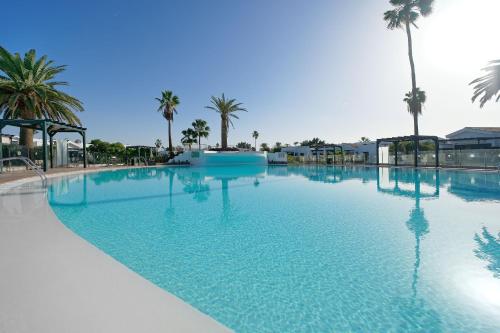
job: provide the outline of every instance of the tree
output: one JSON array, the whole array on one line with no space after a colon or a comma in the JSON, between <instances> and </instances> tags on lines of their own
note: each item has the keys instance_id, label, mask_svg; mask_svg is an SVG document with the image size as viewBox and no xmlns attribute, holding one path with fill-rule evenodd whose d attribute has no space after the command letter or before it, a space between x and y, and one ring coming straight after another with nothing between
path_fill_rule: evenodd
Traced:
<instances>
[{"instance_id":1,"label":"tree","mask_svg":"<svg viewBox=\"0 0 500 333\"><path fill-rule=\"evenodd\" d=\"M206 106L206 108L210 109L220 114L221 118L221 140L222 150L227 149L227 140L229 127L229 123L234 129L234 126L231 118L239 119L239 117L233 113L240 111L248 111L242 107L242 103L237 103L235 99L226 99L223 93L222 97L218 97L212 96L211 99L212 106Z\"/></svg>"},{"instance_id":2,"label":"tree","mask_svg":"<svg viewBox=\"0 0 500 333\"><path fill-rule=\"evenodd\" d=\"M95 139L90 141L89 150L90 152L95 153L106 153L108 149L109 145L109 143L101 140L99 139Z\"/></svg>"},{"instance_id":3,"label":"tree","mask_svg":"<svg viewBox=\"0 0 500 333\"><path fill-rule=\"evenodd\" d=\"M23 59L18 53L12 54L0 46L0 111L4 119L47 119L66 122L72 125L82 125L75 113L84 111L82 103L77 99L57 89L61 86L67 86L67 82L56 80L56 76L65 71L66 65L56 66L45 55L38 59L36 57L36 51L32 49L25 54ZM20 144L33 148L33 129L20 127Z\"/></svg>"},{"instance_id":4,"label":"tree","mask_svg":"<svg viewBox=\"0 0 500 333\"><path fill-rule=\"evenodd\" d=\"M269 152L270 150L270 149L267 143L261 143L260 149L261 151L265 151Z\"/></svg>"},{"instance_id":5,"label":"tree","mask_svg":"<svg viewBox=\"0 0 500 333\"><path fill-rule=\"evenodd\" d=\"M298 146L299 144L299 143L297 140L295 143L294 141L294 146Z\"/></svg>"},{"instance_id":6,"label":"tree","mask_svg":"<svg viewBox=\"0 0 500 333\"><path fill-rule=\"evenodd\" d=\"M158 138L157 140L156 138L155 145L155 146L157 150L158 153L159 151L159 150L162 146L162 141Z\"/></svg>"},{"instance_id":7,"label":"tree","mask_svg":"<svg viewBox=\"0 0 500 333\"><path fill-rule=\"evenodd\" d=\"M110 157L124 158L125 153L125 147L121 142L110 143L99 139L91 140L88 151L94 154L93 156L94 162L100 161L108 163Z\"/></svg>"},{"instance_id":8,"label":"tree","mask_svg":"<svg viewBox=\"0 0 500 333\"><path fill-rule=\"evenodd\" d=\"M407 105L407 109L410 114L417 113L417 116L421 114L422 112L422 108L426 101L426 95L425 91L419 90L421 89L417 87L415 95L414 95L412 91L409 92L405 94L405 98L403 100Z\"/></svg>"},{"instance_id":9,"label":"tree","mask_svg":"<svg viewBox=\"0 0 500 333\"><path fill-rule=\"evenodd\" d=\"M255 130L254 130L252 134L252 136L254 139L254 144L255 142L254 148L255 146L255 151L257 151L257 149L256 142L259 136L259 132Z\"/></svg>"},{"instance_id":10,"label":"tree","mask_svg":"<svg viewBox=\"0 0 500 333\"><path fill-rule=\"evenodd\" d=\"M412 96L417 96L417 89L415 66L413 56L413 50L411 30L412 25L417 28L416 22L420 16L428 16L432 11L432 7L434 0L390 0L390 2L395 8L384 13L384 19L387 23L387 28L392 30L398 28L405 28L407 36L408 50L408 54L411 72L412 90ZM411 100L410 112L413 116L414 124L414 135L419 136L418 121L418 117L421 111L421 106L417 98Z\"/></svg>"},{"instance_id":11,"label":"tree","mask_svg":"<svg viewBox=\"0 0 500 333\"><path fill-rule=\"evenodd\" d=\"M489 65L482 70L488 73L481 77L476 79L469 84L474 86L474 93L472 99L473 104L476 99L480 97L480 107L482 108L486 102L493 98L495 95L499 95L495 98L497 103L500 99L500 60L493 60L495 61L490 61Z\"/></svg>"},{"instance_id":12,"label":"tree","mask_svg":"<svg viewBox=\"0 0 500 333\"><path fill-rule=\"evenodd\" d=\"M196 137L196 132L191 128L187 128L189 129L184 130L181 132L183 136L181 140L181 141L184 145L188 145L190 151L191 149L192 144L193 144L197 142Z\"/></svg>"},{"instance_id":13,"label":"tree","mask_svg":"<svg viewBox=\"0 0 500 333\"><path fill-rule=\"evenodd\" d=\"M109 154L112 156L117 157L123 157L125 153L125 147L122 143L118 142L113 143L109 144L107 152Z\"/></svg>"},{"instance_id":14,"label":"tree","mask_svg":"<svg viewBox=\"0 0 500 333\"><path fill-rule=\"evenodd\" d=\"M210 128L205 120L200 119L196 119L192 124L194 132L196 133L196 137L198 140L198 147L200 151L201 149L201 137L206 138L209 136Z\"/></svg>"},{"instance_id":15,"label":"tree","mask_svg":"<svg viewBox=\"0 0 500 333\"><path fill-rule=\"evenodd\" d=\"M365 136L361 137L360 142L363 143L368 143L372 141L367 137L363 137Z\"/></svg>"},{"instance_id":16,"label":"tree","mask_svg":"<svg viewBox=\"0 0 500 333\"><path fill-rule=\"evenodd\" d=\"M325 145L325 141L318 138L314 138L310 140L304 140L301 144L301 146L314 146Z\"/></svg>"},{"instance_id":17,"label":"tree","mask_svg":"<svg viewBox=\"0 0 500 333\"><path fill-rule=\"evenodd\" d=\"M274 152L280 152L282 147L282 144L280 142L276 142L275 145L272 150Z\"/></svg>"},{"instance_id":18,"label":"tree","mask_svg":"<svg viewBox=\"0 0 500 333\"><path fill-rule=\"evenodd\" d=\"M246 142L239 142L236 146L237 148L244 149L251 149L251 144Z\"/></svg>"},{"instance_id":19,"label":"tree","mask_svg":"<svg viewBox=\"0 0 500 333\"><path fill-rule=\"evenodd\" d=\"M160 105L157 111L162 113L162 116L167 120L168 126L169 153L170 157L174 156L173 155L173 149L171 131L171 124L174 118L174 113L178 113L176 108L180 103L178 96L174 95L172 91L167 90L160 93L162 94L161 98L156 98Z\"/></svg>"}]
</instances>

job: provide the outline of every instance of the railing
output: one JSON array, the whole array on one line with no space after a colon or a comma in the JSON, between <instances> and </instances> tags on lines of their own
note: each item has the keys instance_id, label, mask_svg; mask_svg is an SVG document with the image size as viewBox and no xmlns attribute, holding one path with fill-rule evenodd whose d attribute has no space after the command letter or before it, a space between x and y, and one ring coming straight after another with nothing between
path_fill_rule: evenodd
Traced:
<instances>
[{"instance_id":1,"label":"railing","mask_svg":"<svg viewBox=\"0 0 500 333\"><path fill-rule=\"evenodd\" d=\"M22 157L12 157L4 158L0 159L0 163L3 168L3 163L7 161L15 161L13 160L22 161L27 167L29 171L29 169L33 170L42 180L44 186L45 184L46 186L47 178L45 174L40 167L36 165L33 161L25 157L20 156Z\"/></svg>"}]
</instances>

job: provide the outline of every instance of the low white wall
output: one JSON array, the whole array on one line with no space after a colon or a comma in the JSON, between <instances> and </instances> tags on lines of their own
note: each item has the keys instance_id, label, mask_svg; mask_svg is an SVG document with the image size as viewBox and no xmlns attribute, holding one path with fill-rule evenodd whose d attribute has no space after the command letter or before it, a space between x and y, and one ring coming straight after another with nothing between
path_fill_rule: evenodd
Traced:
<instances>
[{"instance_id":1,"label":"low white wall","mask_svg":"<svg viewBox=\"0 0 500 333\"><path fill-rule=\"evenodd\" d=\"M267 155L267 159L269 163L275 163L286 164L288 160L287 157L287 153L285 152L277 152L275 153L268 153Z\"/></svg>"},{"instance_id":2,"label":"low white wall","mask_svg":"<svg viewBox=\"0 0 500 333\"><path fill-rule=\"evenodd\" d=\"M188 162L192 165L199 166L222 165L267 165L267 152L226 152L204 151L186 151L174 158L173 162L176 163Z\"/></svg>"}]
</instances>

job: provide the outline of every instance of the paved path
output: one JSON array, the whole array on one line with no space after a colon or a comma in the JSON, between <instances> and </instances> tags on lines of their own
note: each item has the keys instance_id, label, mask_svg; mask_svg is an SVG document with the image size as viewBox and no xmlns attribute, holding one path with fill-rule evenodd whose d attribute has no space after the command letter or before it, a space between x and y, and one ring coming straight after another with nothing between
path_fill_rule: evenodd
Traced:
<instances>
[{"instance_id":1,"label":"paved path","mask_svg":"<svg viewBox=\"0 0 500 333\"><path fill-rule=\"evenodd\" d=\"M203 332L230 332L227 328L192 307L186 303L141 277L76 235L59 222L47 202L45 189L41 188L41 181L27 182L38 178L32 178L0 185L0 332L18 333L102 333L116 333Z\"/></svg>"}]
</instances>

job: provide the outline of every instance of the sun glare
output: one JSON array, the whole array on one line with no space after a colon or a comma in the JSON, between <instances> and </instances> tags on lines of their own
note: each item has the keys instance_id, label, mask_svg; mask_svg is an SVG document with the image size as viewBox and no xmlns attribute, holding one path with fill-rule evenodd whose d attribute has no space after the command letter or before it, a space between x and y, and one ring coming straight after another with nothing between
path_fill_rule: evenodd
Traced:
<instances>
[{"instance_id":1,"label":"sun glare","mask_svg":"<svg viewBox=\"0 0 500 333\"><path fill-rule=\"evenodd\" d=\"M468 72L485 66L489 60L500 59L500 44L498 40L498 34L500 30L500 24L498 18L500 11L500 0L449 0L442 3L441 8L436 4L435 13L428 18L429 22L423 30L423 52L430 63L437 67L457 72Z\"/></svg>"}]
</instances>

